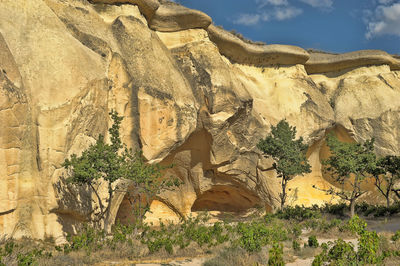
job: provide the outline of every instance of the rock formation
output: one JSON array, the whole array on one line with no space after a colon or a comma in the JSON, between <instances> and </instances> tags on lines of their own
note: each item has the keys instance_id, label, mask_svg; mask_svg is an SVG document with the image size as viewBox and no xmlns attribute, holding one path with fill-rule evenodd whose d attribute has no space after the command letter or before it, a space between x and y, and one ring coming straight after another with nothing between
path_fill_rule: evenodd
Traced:
<instances>
[{"instance_id":1,"label":"rock formation","mask_svg":"<svg viewBox=\"0 0 400 266\"><path fill-rule=\"evenodd\" d=\"M108 112L113 108L125 117L122 123L122 140L132 148L141 148L149 161L175 165L164 174L179 177L184 182L179 188L163 191L152 204L152 214L147 217L148 221L162 219L175 220L201 210L242 211L259 206L271 210L278 206L279 181L271 168L273 161L262 156L255 146L280 119L286 118L310 146L308 155L314 171L309 175L295 178L290 184L297 197L293 202L311 204L330 200L326 195L312 189L312 185L327 186L333 182L321 172L321 162L329 152L324 142L324 135L333 130L345 141L361 141L375 136L377 154L400 154L400 102L400 81L399 60L381 51L362 51L340 55L309 53L299 47L280 45L253 45L242 41L231 34L210 24L212 20L203 13L163 1L149 0L1 0L0 5L0 117L2 124L0 135L0 228L2 234L16 237L27 236L37 238L54 237L61 241L65 232L74 232L79 224L90 219L97 205L89 190L67 185L61 163L73 153L80 153L101 134L106 134L110 123ZM127 198L120 192L111 203L112 219L128 223L131 218Z\"/></svg>"}]
</instances>

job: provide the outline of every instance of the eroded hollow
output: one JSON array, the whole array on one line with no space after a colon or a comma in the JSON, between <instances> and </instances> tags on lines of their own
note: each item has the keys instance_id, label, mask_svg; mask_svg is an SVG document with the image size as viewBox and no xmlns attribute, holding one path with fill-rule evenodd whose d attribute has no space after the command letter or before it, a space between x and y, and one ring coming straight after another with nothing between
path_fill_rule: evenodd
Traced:
<instances>
[{"instance_id":1,"label":"eroded hollow","mask_svg":"<svg viewBox=\"0 0 400 266\"><path fill-rule=\"evenodd\" d=\"M116 222L124 225L128 225L134 223L136 219L135 214L134 216L134 211L131 204L129 200L129 196L130 195L126 194L119 207L116 217Z\"/></svg>"},{"instance_id":2,"label":"eroded hollow","mask_svg":"<svg viewBox=\"0 0 400 266\"><path fill-rule=\"evenodd\" d=\"M260 199L256 196L245 190L234 186L222 185L214 185L211 189L206 191L199 196L194 203L191 209L193 211L218 211L239 212L247 210L251 208L255 207L260 204Z\"/></svg>"}]
</instances>

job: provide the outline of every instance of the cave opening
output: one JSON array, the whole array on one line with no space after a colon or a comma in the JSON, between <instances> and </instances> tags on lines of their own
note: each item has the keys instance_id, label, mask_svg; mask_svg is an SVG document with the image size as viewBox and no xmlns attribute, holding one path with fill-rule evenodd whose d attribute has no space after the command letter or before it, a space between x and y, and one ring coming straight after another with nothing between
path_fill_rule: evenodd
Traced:
<instances>
[{"instance_id":1,"label":"cave opening","mask_svg":"<svg viewBox=\"0 0 400 266\"><path fill-rule=\"evenodd\" d=\"M193 204L191 210L192 212L201 211L210 211L233 212L242 212L260 205L261 201L257 196L246 190L237 186L230 185L215 185L210 189L199 195Z\"/></svg>"}]
</instances>

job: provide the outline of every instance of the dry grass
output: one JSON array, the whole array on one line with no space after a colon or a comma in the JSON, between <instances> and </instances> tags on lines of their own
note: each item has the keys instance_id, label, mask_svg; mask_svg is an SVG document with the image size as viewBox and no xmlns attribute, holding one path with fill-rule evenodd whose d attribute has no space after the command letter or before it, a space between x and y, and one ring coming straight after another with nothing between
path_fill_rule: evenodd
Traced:
<instances>
[{"instance_id":1,"label":"dry grass","mask_svg":"<svg viewBox=\"0 0 400 266\"><path fill-rule=\"evenodd\" d=\"M239 247L233 248L235 247L228 247L218 252L215 257L206 261L203 265L206 266L218 266L235 265L239 266L258 265L267 265L268 257L268 250L265 246L260 252L254 253L248 253L243 249Z\"/></svg>"},{"instance_id":2,"label":"dry grass","mask_svg":"<svg viewBox=\"0 0 400 266\"><path fill-rule=\"evenodd\" d=\"M190 242L189 246L181 249L178 244L174 245L172 253L168 253L164 247L150 254L147 244L142 243L137 234L130 232L123 241L118 240L120 235L107 236L86 245L77 250L71 245L68 249L56 248L53 240L41 241L35 241L28 239L12 241L16 244L12 253L2 258L2 262L8 265L18 265L18 254L29 255L34 250L40 250L41 256L34 257L39 265L105 265L113 263L122 263L122 265L128 265L140 263L147 263L168 264L187 259L195 259L197 264L206 260L205 265L266 265L268 260L268 252L270 245L264 246L260 252L249 252L239 246L238 235L231 233L229 241L210 247L206 244L200 246L194 241ZM263 218L268 225L278 229L284 226L287 231L287 240L281 242L284 246L284 258L286 263L310 259L321 252L321 248L312 248L307 246L308 236L315 235L320 243L340 238L355 241L357 237L351 233L342 225L346 222L330 223L331 217L324 216L313 218L300 222L296 220L284 220L272 217ZM394 233L380 232L380 250L391 251L400 251L400 241L394 242L390 239ZM391 257L385 260L386 265L400 265L400 258ZM295 237L300 245L300 250L293 250L292 241ZM3 239L0 243L0 247L4 250L5 244L11 241ZM237 224L237 221L230 221L230 225ZM299 230L303 229L300 237L298 234ZM218 217L227 219L234 217ZM245 217L251 221L253 217ZM314 228L305 231L304 228ZM46 255L51 253L51 257Z\"/></svg>"}]
</instances>

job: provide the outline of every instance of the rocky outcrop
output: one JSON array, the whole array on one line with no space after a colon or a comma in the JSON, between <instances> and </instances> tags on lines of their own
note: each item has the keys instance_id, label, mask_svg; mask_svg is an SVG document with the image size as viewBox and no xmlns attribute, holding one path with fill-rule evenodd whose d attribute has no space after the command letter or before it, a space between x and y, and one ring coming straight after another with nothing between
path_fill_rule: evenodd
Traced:
<instances>
[{"instance_id":1,"label":"rocky outcrop","mask_svg":"<svg viewBox=\"0 0 400 266\"><path fill-rule=\"evenodd\" d=\"M198 28L202 28L206 29L211 23L211 18L207 15L197 10L190 9L180 5L173 3L163 3L157 10L155 14L148 22L151 29L163 32L171 32L189 29Z\"/></svg>"},{"instance_id":2,"label":"rocky outcrop","mask_svg":"<svg viewBox=\"0 0 400 266\"><path fill-rule=\"evenodd\" d=\"M299 47L287 45L260 45L247 43L230 33L221 28L211 25L207 29L211 41L213 41L217 46L221 54L227 57L231 60L238 63L258 66L279 65L285 65L304 64L309 58L309 54L303 49Z\"/></svg>"},{"instance_id":3,"label":"rocky outcrop","mask_svg":"<svg viewBox=\"0 0 400 266\"><path fill-rule=\"evenodd\" d=\"M0 4L0 109L0 232L16 237L28 236L36 238L54 237L60 242L65 232L75 232L79 225L92 219L98 204L88 188L69 185L65 182L66 174L60 164L73 153L80 153L101 134L106 134L110 123L108 113L112 108L124 116L121 131L123 141L133 148L141 148L148 161L175 166L164 173L184 181L179 188L162 191L153 202L147 220L157 222L160 218L174 221L201 210L242 212L254 207L262 207L269 211L279 206L279 180L272 168L273 160L262 156L255 146L280 119L287 119L310 146L308 154L314 172L306 176L294 178L290 183L292 203L309 204L330 201L325 195L311 188L313 184L326 188L335 183L321 170L321 161L329 154L324 139L327 132L334 131L345 141L361 141L375 136L378 155L400 153L400 131L399 116L400 76L395 59L383 52L364 52L347 55L321 55L320 59L298 47L279 45L256 45L247 43L215 26L207 26L212 20L202 13L161 1L118 1L118 5L69 0L2 0ZM132 219L128 196L120 191L111 202L111 218L128 224ZM100 195L106 194L106 187L99 182Z\"/></svg>"},{"instance_id":4,"label":"rocky outcrop","mask_svg":"<svg viewBox=\"0 0 400 266\"><path fill-rule=\"evenodd\" d=\"M309 74L332 72L369 65L389 65L392 70L400 70L400 60L395 58L383 51L375 50L362 50L343 54L315 53L311 53L311 57L305 64L306 69Z\"/></svg>"},{"instance_id":5,"label":"rocky outcrop","mask_svg":"<svg viewBox=\"0 0 400 266\"><path fill-rule=\"evenodd\" d=\"M155 13L158 8L159 8L160 4L157 0L89 0L93 3L112 4L131 4L136 5L138 6L141 13L145 16L147 20L151 20Z\"/></svg>"}]
</instances>

